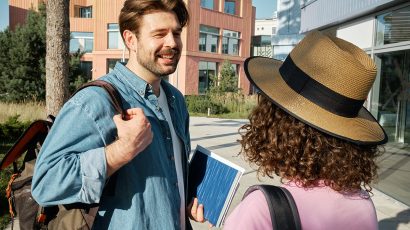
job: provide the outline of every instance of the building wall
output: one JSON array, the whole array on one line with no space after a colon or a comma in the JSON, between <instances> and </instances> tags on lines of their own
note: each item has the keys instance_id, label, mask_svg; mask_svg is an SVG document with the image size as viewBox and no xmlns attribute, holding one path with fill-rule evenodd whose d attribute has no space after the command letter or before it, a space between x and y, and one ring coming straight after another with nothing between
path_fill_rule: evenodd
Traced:
<instances>
[{"instance_id":1,"label":"building wall","mask_svg":"<svg viewBox=\"0 0 410 230\"><path fill-rule=\"evenodd\" d=\"M350 0L346 0L342 1L338 0L313 0L315 1L304 0L304 2L301 6L301 32L306 32L315 29L323 29L335 25L339 25L344 22L366 15L373 13L392 6L406 2L409 0L368 0L364 1Z\"/></svg>"},{"instance_id":2,"label":"building wall","mask_svg":"<svg viewBox=\"0 0 410 230\"><path fill-rule=\"evenodd\" d=\"M278 25L277 18L272 18L268 19L256 19L255 22L255 27L254 34L255 36L262 35L271 35L269 36L275 35L278 28L277 29ZM275 33L273 33L273 29L271 28L275 28Z\"/></svg>"},{"instance_id":3,"label":"building wall","mask_svg":"<svg viewBox=\"0 0 410 230\"><path fill-rule=\"evenodd\" d=\"M214 10L205 9L200 6L200 0L185 0L190 12L191 17L188 26L183 30L182 37L184 46L179 64L176 72L169 76L169 81L175 86L184 94L198 94L198 65L199 61L213 61L221 64L224 60L228 60L233 64L238 64L238 81L244 93L250 93L250 84L247 80L243 68L243 64L245 59L250 56L250 44L254 26L255 10L251 0L236 0L235 16L224 13L224 0L214 0ZM107 59L128 59L128 51L123 49L108 49L108 42L107 23L118 23L118 17L123 4L124 0L70 0L70 30L73 32L93 32L93 48L92 52L84 54L82 61L93 61L92 78L95 79L107 73ZM222 47L222 42L219 42L218 53L208 53L199 51L199 28L200 24L219 28L222 34L223 29L240 32L240 47L238 56L226 55L221 53ZM27 12L31 5L37 10L39 0L10 0L10 26L13 27L17 22L24 23ZM75 17L75 6L92 6L92 18L81 18Z\"/></svg>"},{"instance_id":4,"label":"building wall","mask_svg":"<svg viewBox=\"0 0 410 230\"><path fill-rule=\"evenodd\" d=\"M178 86L182 93L187 95L198 94L198 83L199 79L198 66L198 61L210 61L219 63L219 69L224 60L228 60L233 64L239 64L238 75L239 88L242 88L244 93L250 93L250 83L246 78L243 66L244 60L250 56L250 50L251 36L253 33L255 15L251 0L236 0L236 13L239 15L231 15L223 13L224 0L214 0L214 10L208 9L200 7L200 1L186 0L186 3L189 9L191 18L188 26L185 30L185 36L183 41L185 46L182 56L186 56L187 61L179 63L178 71L170 76L170 81L175 82L175 78L185 78L185 87ZM199 51L200 24L219 28L221 34L223 29L241 32L239 56L226 55L221 53L222 42L219 42L218 53L210 53Z\"/></svg>"},{"instance_id":5,"label":"building wall","mask_svg":"<svg viewBox=\"0 0 410 230\"><path fill-rule=\"evenodd\" d=\"M32 9L37 10L40 2L42 2L39 0L9 0L9 28L13 30L17 24L21 24L25 22L27 15L29 9Z\"/></svg>"},{"instance_id":6,"label":"building wall","mask_svg":"<svg viewBox=\"0 0 410 230\"><path fill-rule=\"evenodd\" d=\"M284 60L297 43L304 37L300 34L301 16L300 0L277 0L278 18L278 25L277 34L272 37L273 53L275 59Z\"/></svg>"}]
</instances>

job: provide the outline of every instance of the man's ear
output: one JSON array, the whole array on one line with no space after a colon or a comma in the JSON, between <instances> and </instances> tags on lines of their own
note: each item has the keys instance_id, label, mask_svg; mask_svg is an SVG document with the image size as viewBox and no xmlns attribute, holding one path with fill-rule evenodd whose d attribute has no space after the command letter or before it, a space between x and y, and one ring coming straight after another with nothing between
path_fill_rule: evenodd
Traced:
<instances>
[{"instance_id":1,"label":"man's ear","mask_svg":"<svg viewBox=\"0 0 410 230\"><path fill-rule=\"evenodd\" d=\"M137 47L137 39L134 33L129 30L125 30L123 33L124 42L127 48L131 51L135 51Z\"/></svg>"}]
</instances>

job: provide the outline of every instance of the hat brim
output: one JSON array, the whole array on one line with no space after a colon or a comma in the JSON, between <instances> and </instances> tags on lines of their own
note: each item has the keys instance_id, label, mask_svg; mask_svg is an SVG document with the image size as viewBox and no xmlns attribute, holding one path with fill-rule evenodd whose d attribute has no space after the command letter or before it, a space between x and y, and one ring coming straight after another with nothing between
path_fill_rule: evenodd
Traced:
<instances>
[{"instance_id":1,"label":"hat brim","mask_svg":"<svg viewBox=\"0 0 410 230\"><path fill-rule=\"evenodd\" d=\"M360 145L383 144L387 142L387 135L383 129L377 121L366 108L362 107L359 112L357 117L352 118L348 118L334 114L320 107L299 94L289 87L280 74L279 69L283 62L275 59L262 57L250 57L245 62L244 68L247 77L253 85L259 89L265 96L282 109L299 120L325 133Z\"/></svg>"}]
</instances>

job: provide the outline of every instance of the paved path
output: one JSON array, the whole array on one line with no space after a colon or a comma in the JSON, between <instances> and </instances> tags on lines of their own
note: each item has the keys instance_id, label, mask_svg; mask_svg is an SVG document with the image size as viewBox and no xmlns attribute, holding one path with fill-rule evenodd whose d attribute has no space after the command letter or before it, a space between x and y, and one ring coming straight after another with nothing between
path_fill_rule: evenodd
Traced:
<instances>
[{"instance_id":1,"label":"paved path","mask_svg":"<svg viewBox=\"0 0 410 230\"><path fill-rule=\"evenodd\" d=\"M239 127L247 122L247 120L237 120L195 117L191 117L191 123L190 130L191 134L192 148L194 149L196 145L201 145L207 148L221 156L243 167L246 171L241 180L241 183L228 213L228 215L239 202L247 187L253 184L262 183L269 183L279 185L279 181L266 178L262 178L258 181L255 170L244 161L241 156L237 156L240 150L240 146L236 140L239 139L238 131ZM396 191L395 194L405 194L410 195L410 180L407 165L410 160L409 151L396 146L387 146L386 153L381 160L381 187L389 187L389 191ZM410 230L410 208L403 203L385 194L377 189L373 189L374 196L372 198L375 205L379 222L379 230ZM193 223L194 230L203 230L208 229L208 224ZM402 155L394 156L394 152L398 152Z\"/></svg>"}]
</instances>

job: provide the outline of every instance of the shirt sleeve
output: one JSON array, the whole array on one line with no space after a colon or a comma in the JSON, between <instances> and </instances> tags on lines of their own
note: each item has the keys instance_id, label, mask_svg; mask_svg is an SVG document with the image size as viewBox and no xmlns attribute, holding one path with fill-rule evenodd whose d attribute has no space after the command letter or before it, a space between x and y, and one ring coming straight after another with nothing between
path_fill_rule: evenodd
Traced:
<instances>
[{"instance_id":1,"label":"shirt sleeve","mask_svg":"<svg viewBox=\"0 0 410 230\"><path fill-rule=\"evenodd\" d=\"M98 203L106 180L106 160L104 147L106 144L101 126L104 125L104 120L112 123L111 116L91 116L93 109L73 100L69 100L64 106L57 117L46 139L43 144L36 163L32 184L32 194L35 199L40 205L45 206L60 204L66 204L79 202L84 203ZM100 123L96 122L96 119L101 119Z\"/></svg>"},{"instance_id":2,"label":"shirt sleeve","mask_svg":"<svg viewBox=\"0 0 410 230\"><path fill-rule=\"evenodd\" d=\"M227 218L224 225L224 230L235 230L239 229L256 230L261 230L272 229L272 224L270 215L268 205L264 196L262 192L258 190L255 190L247 196L238 205Z\"/></svg>"}]
</instances>

